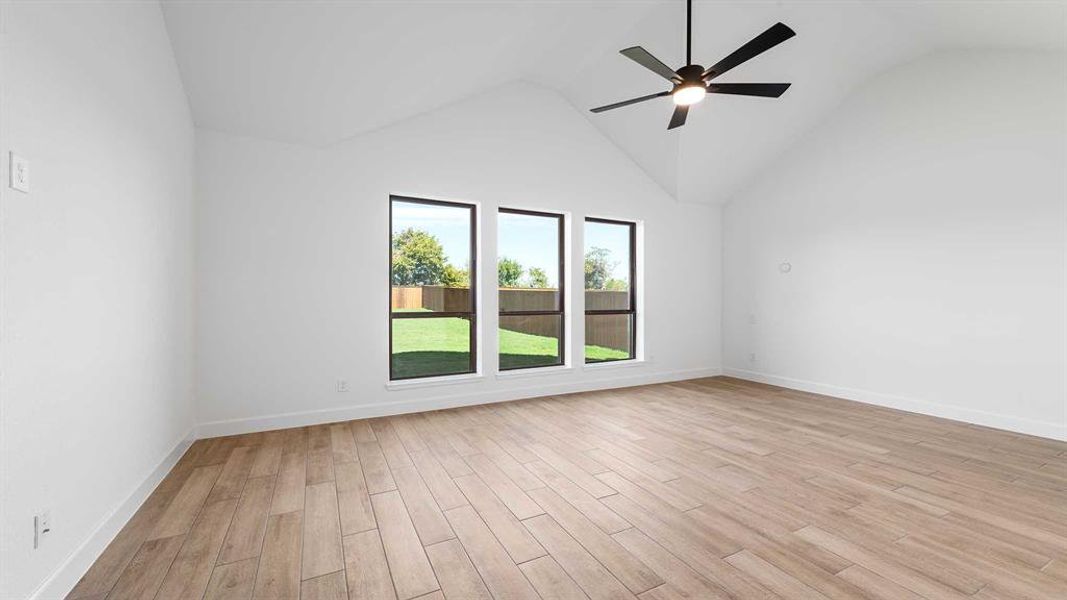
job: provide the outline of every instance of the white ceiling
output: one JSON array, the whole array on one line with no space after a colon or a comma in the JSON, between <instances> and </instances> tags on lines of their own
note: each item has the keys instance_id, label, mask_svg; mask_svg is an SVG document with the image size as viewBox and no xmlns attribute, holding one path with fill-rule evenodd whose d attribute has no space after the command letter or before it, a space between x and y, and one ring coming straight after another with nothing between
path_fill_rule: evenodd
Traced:
<instances>
[{"instance_id":1,"label":"white ceiling","mask_svg":"<svg viewBox=\"0 0 1067 600\"><path fill-rule=\"evenodd\" d=\"M715 95L691 111L687 126L670 132L665 129L672 106L667 98L593 116L586 108L666 89L665 82L617 53L620 48L640 44L674 68L683 61L684 3L680 0L386 1L163 0L164 14L197 126L250 136L323 146L408 118L519 78L557 89L669 193L684 202L720 203L836 106L853 87L886 69L934 50L980 47L1065 50L1065 2L850 1L694 2L693 60L708 66L775 22L783 21L798 32L796 37L725 75L721 81L793 82L792 88L779 100Z\"/></svg>"}]
</instances>

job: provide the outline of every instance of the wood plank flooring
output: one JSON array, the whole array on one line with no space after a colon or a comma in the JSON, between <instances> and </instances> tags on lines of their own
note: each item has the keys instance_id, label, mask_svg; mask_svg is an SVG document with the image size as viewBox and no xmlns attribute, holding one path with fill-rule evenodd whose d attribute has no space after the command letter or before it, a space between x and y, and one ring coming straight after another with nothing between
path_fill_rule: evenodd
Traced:
<instances>
[{"instance_id":1,"label":"wood plank flooring","mask_svg":"<svg viewBox=\"0 0 1067 600\"><path fill-rule=\"evenodd\" d=\"M712 378L210 439L196 442L76 586L68 598L380 599L599 598L873 598L1067 598L1067 444L726 378Z\"/></svg>"}]
</instances>

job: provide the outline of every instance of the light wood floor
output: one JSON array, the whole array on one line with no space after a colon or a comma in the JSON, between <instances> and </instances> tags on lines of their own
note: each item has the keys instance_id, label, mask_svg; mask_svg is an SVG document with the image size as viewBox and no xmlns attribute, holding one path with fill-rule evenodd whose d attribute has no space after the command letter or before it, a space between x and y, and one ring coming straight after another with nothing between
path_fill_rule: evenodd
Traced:
<instances>
[{"instance_id":1,"label":"light wood floor","mask_svg":"<svg viewBox=\"0 0 1067 600\"><path fill-rule=\"evenodd\" d=\"M724 378L716 378L203 440L196 442L70 594L74 598L449 598L840 598L1067 598L1067 444Z\"/></svg>"}]
</instances>

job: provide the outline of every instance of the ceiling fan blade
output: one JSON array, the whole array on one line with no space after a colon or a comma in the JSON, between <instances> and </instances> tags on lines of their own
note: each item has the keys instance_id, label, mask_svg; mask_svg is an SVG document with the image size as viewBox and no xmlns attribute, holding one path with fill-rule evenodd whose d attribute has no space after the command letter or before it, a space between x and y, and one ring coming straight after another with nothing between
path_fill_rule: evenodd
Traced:
<instances>
[{"instance_id":1,"label":"ceiling fan blade","mask_svg":"<svg viewBox=\"0 0 1067 600\"><path fill-rule=\"evenodd\" d=\"M792 85L788 83L722 83L720 84L709 84L708 89L709 93L729 94L754 96L778 98Z\"/></svg>"},{"instance_id":2,"label":"ceiling fan blade","mask_svg":"<svg viewBox=\"0 0 1067 600\"><path fill-rule=\"evenodd\" d=\"M685 124L689 107L688 105L677 105L673 113L667 129L670 130Z\"/></svg>"},{"instance_id":3,"label":"ceiling fan blade","mask_svg":"<svg viewBox=\"0 0 1067 600\"><path fill-rule=\"evenodd\" d=\"M670 95L671 91L666 91L657 93L631 99L591 109L591 112L596 113L602 112L613 109L626 106L656 98Z\"/></svg>"},{"instance_id":4,"label":"ceiling fan blade","mask_svg":"<svg viewBox=\"0 0 1067 600\"><path fill-rule=\"evenodd\" d=\"M634 46L620 51L620 53L648 69L665 78L672 81L681 81L676 72L670 68L643 48L639 46Z\"/></svg>"},{"instance_id":5,"label":"ceiling fan blade","mask_svg":"<svg viewBox=\"0 0 1067 600\"><path fill-rule=\"evenodd\" d=\"M714 65L705 70L702 78L707 81L719 76L731 69L753 58L796 35L791 28L779 22L754 38Z\"/></svg>"}]
</instances>

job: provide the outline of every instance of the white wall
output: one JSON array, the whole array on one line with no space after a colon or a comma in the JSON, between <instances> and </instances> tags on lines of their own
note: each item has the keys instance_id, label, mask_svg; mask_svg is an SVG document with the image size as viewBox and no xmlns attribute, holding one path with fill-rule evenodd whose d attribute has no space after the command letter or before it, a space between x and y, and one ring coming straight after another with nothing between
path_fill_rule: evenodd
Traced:
<instances>
[{"instance_id":1,"label":"white wall","mask_svg":"<svg viewBox=\"0 0 1067 600\"><path fill-rule=\"evenodd\" d=\"M735 198L724 210L724 364L730 374L1023 432L1065 437L1065 236L1067 76L1063 54L977 51L933 55L885 73L851 96L831 118L761 174L757 183ZM791 262L792 272L780 274L779 263Z\"/></svg>"},{"instance_id":2,"label":"white wall","mask_svg":"<svg viewBox=\"0 0 1067 600\"><path fill-rule=\"evenodd\" d=\"M679 205L554 92L521 82L323 150L197 130L198 263L197 396L201 435L207 435L606 386L715 374L720 366L720 236L718 208ZM588 214L644 221L644 305L647 364L608 370L583 369L525 378L498 380L495 376L495 293L482 293L484 379L459 385L387 390L388 198L391 193L480 202L482 242L487 249L495 245L495 209L500 205L571 212L575 247L581 255L581 218ZM481 289L495 290L495 264L482 259ZM573 320L571 351L580 348L581 318ZM350 380L352 392L335 392L338 378ZM570 274L570 289L582 288L581 271Z\"/></svg>"},{"instance_id":3,"label":"white wall","mask_svg":"<svg viewBox=\"0 0 1067 600\"><path fill-rule=\"evenodd\" d=\"M0 194L0 371L0 453L2 460L0 535L0 598L26 598L84 544L83 549L42 595L52 599L63 593L114 533L111 516L138 487L187 435L194 424L191 399L192 267L191 221L194 136L189 112L157 3L7 2L0 4L2 26L0 128L4 186ZM26 195L7 188L7 151L15 150L30 161L32 191ZM33 514L50 508L54 529L39 550L32 550Z\"/></svg>"}]
</instances>

